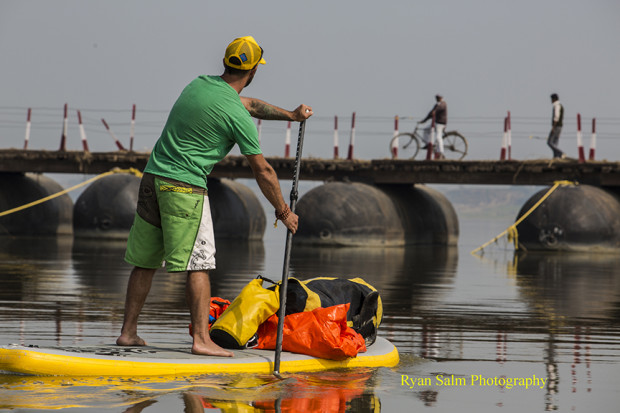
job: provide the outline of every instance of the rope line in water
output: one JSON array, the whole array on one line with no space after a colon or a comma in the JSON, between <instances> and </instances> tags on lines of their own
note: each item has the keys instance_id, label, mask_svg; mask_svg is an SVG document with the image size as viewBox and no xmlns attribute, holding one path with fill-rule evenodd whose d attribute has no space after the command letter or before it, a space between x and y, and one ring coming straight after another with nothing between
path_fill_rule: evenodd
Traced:
<instances>
[{"instance_id":1,"label":"rope line in water","mask_svg":"<svg viewBox=\"0 0 620 413\"><path fill-rule=\"evenodd\" d=\"M74 186L56 193L40 199L18 207L1 212L0 213L0 217L4 216L29 208L53 199L93 182L106 176L118 173L127 173L135 175L139 177L143 176L141 172L135 168L123 169L116 168L112 170L101 174L94 177Z\"/></svg>"},{"instance_id":2,"label":"rope line in water","mask_svg":"<svg viewBox=\"0 0 620 413\"><path fill-rule=\"evenodd\" d=\"M518 233L517 226L524 220L542 204L559 186L572 186L578 184L575 182L563 180L554 182L554 185L548 190L546 194L542 197L521 217L513 224L500 234L486 243L470 252L471 254L475 254L491 244L495 242L505 235L507 235L507 239L515 245L515 249L518 249Z\"/></svg>"}]
</instances>

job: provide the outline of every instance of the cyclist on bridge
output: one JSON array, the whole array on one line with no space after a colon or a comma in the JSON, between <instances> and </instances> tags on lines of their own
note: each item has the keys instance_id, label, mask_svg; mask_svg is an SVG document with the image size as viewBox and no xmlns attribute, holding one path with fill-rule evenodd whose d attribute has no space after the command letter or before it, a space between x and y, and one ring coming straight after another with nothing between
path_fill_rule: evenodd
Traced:
<instances>
[{"instance_id":1,"label":"cyclist on bridge","mask_svg":"<svg viewBox=\"0 0 620 413\"><path fill-rule=\"evenodd\" d=\"M435 152L438 153L440 158L445 158L444 153L443 134L447 124L447 104L442 95L438 94L434 97L436 98L436 103L425 118L417 123L421 124L424 123L435 116L436 138ZM421 149L427 149L430 139L432 125L425 128L423 136L424 145Z\"/></svg>"}]
</instances>

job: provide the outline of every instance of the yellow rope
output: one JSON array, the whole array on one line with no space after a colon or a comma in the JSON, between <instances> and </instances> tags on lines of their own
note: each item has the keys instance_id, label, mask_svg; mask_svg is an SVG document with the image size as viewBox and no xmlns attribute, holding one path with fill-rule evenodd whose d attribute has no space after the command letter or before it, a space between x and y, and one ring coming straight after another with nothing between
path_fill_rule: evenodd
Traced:
<instances>
[{"instance_id":1,"label":"yellow rope","mask_svg":"<svg viewBox=\"0 0 620 413\"><path fill-rule=\"evenodd\" d=\"M116 168L112 170L101 174L81 183L69 188L48 196L24 205L8 210L4 211L0 213L0 217L8 215L37 205L53 199L93 182L106 176L111 175L117 173L129 173L141 177L142 173L138 170L134 168L124 169Z\"/></svg>"},{"instance_id":2,"label":"yellow rope","mask_svg":"<svg viewBox=\"0 0 620 413\"><path fill-rule=\"evenodd\" d=\"M576 185L576 182L566 181L556 181L546 194L542 197L522 216L513 224L500 234L491 240L470 252L474 254L506 235L508 240L514 243L516 249L518 249L518 233L517 226L524 220L546 200L559 186L567 186Z\"/></svg>"}]
</instances>

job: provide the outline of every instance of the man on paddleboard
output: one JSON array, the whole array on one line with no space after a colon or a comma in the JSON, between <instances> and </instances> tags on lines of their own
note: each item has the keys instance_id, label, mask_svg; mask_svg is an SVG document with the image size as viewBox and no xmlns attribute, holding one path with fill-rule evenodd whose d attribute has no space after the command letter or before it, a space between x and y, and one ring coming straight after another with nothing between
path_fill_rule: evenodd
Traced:
<instances>
[{"instance_id":1,"label":"man on paddleboard","mask_svg":"<svg viewBox=\"0 0 620 413\"><path fill-rule=\"evenodd\" d=\"M200 76L187 85L173 106L161 135L153 149L140 185L138 203L133 225L129 235L125 260L134 266L128 282L123 327L116 343L122 346L146 345L137 332L138 318L149 292L155 272L165 262L167 272L187 272L186 293L193 329L192 353L205 355L230 356L234 354L213 343L208 333L208 319L211 293L209 271L215 269L215 243L207 189L207 178L215 164L222 160L236 143L247 159L262 193L274 207L276 216L293 234L297 230L298 216L292 212L283 197L277 176L262 154L258 140L258 132L252 119L303 121L313 114L311 107L302 104L292 112L253 98L239 97L240 92L252 82L259 64L265 64L263 50L250 35L233 40L227 47L224 59L224 73L220 76Z\"/></svg>"}]
</instances>

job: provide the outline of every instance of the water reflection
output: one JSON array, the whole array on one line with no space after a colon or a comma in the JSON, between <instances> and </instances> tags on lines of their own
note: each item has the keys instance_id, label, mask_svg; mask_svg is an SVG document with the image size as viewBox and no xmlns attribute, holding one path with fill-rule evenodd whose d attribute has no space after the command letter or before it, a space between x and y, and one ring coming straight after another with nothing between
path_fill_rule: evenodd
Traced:
<instances>
[{"instance_id":1,"label":"water reflection","mask_svg":"<svg viewBox=\"0 0 620 413\"><path fill-rule=\"evenodd\" d=\"M561 253L528 253L517 252L515 256L515 265L519 289L523 298L540 316L552 321L562 322L567 319L607 319L618 320L620 314L616 311L620 306L620 257L615 254Z\"/></svg>"},{"instance_id":2,"label":"water reflection","mask_svg":"<svg viewBox=\"0 0 620 413\"><path fill-rule=\"evenodd\" d=\"M111 294L117 296L124 296L131 266L123 261L127 241L80 239L73 244L72 258L73 270L83 286L91 292L96 291L102 294ZM217 255L217 269L211 272L212 294L232 300L246 283L257 275L264 266L265 251L263 242L259 240L236 240L222 239L216 241ZM150 295L157 298L158 305L167 304L178 310L182 310L185 305L185 273L167 273L163 268L158 271L154 280L153 289Z\"/></svg>"},{"instance_id":3,"label":"water reflection","mask_svg":"<svg viewBox=\"0 0 620 413\"><path fill-rule=\"evenodd\" d=\"M128 378L0 376L0 386L4 389L0 394L0 408L57 409L77 407L95 410L99 408L122 407L124 412L137 413L154 404L167 404L166 396L170 394L181 395L185 412L200 413L214 409L226 412L240 411L255 412L311 412L380 411L380 399L375 393L377 369L362 369L358 370L344 370L311 374L293 374L282 380L270 375L217 375L190 377L140 377ZM180 411L178 405L173 411Z\"/></svg>"},{"instance_id":4,"label":"water reflection","mask_svg":"<svg viewBox=\"0 0 620 413\"><path fill-rule=\"evenodd\" d=\"M39 274L52 272L58 274L66 273L70 264L70 250L72 242L72 237L61 236L57 237L17 237L1 236L0 241L0 283L3 287L0 291L0 299L19 301L33 299L46 290L46 280Z\"/></svg>"},{"instance_id":5,"label":"water reflection","mask_svg":"<svg viewBox=\"0 0 620 413\"><path fill-rule=\"evenodd\" d=\"M71 261L73 271L81 286L91 293L113 296L124 295L130 270L130 266L123 261L126 245L126 240L78 238L73 243Z\"/></svg>"},{"instance_id":6,"label":"water reflection","mask_svg":"<svg viewBox=\"0 0 620 413\"><path fill-rule=\"evenodd\" d=\"M372 388L374 384L372 380L376 370L365 369L352 371L324 372L311 375L293 375L283 381L274 381L273 377L256 379L245 379L246 383L232 383L232 391L227 391L225 395L213 389L196 389L191 392L184 393L184 399L186 403L186 411L201 413L208 409L220 409L225 412L230 411L267 412L313 412L380 411L380 400L373 392ZM192 410L187 410L187 406L192 406Z\"/></svg>"},{"instance_id":7,"label":"water reflection","mask_svg":"<svg viewBox=\"0 0 620 413\"><path fill-rule=\"evenodd\" d=\"M458 249L454 247L437 246L425 247L420 246L380 248L314 247L295 245L292 251L291 267L296 277L303 279L321 276L347 278L361 277L380 291L383 300L398 303L386 309L386 314L401 315L406 308L408 314L413 310L439 299L446 286L451 284L456 273L458 260Z\"/></svg>"},{"instance_id":8,"label":"water reflection","mask_svg":"<svg viewBox=\"0 0 620 413\"><path fill-rule=\"evenodd\" d=\"M223 238L216 240L216 255L217 269L211 272L210 276L213 294L230 300L232 301L243 287L252 279L261 274L265 267L265 247L262 240L223 239Z\"/></svg>"},{"instance_id":9,"label":"water reflection","mask_svg":"<svg viewBox=\"0 0 620 413\"><path fill-rule=\"evenodd\" d=\"M32 297L42 300L41 293L49 293L55 296L62 292L84 293L84 298L89 297L94 293L102 295L124 296L125 289L131 266L123 261L127 241L117 240L77 239L62 237L0 237L0 283L5 287L0 290L0 300L25 301ZM221 239L216 241L217 255L217 269L212 272L212 282L215 292L233 298L248 280L256 277L265 268L265 249L262 241L254 241ZM167 285L174 290L165 292L164 296L175 295L178 288L184 289L184 275L166 274L162 268L161 273L169 276L157 276L155 283L166 278L173 280Z\"/></svg>"},{"instance_id":10,"label":"water reflection","mask_svg":"<svg viewBox=\"0 0 620 413\"><path fill-rule=\"evenodd\" d=\"M513 262L518 289L521 296L541 323L544 345L543 357L546 369L548 382L545 395L545 410L554 410L558 408L561 380L570 384L570 393L591 393L594 377L592 369L593 352L597 354L600 360L617 361L617 353L610 357L609 349L614 347L620 340L619 315L617 310L620 306L620 258L614 254L574 253L515 252ZM562 372L561 364L570 364L569 378L567 372ZM597 337L604 336L610 343L600 342Z\"/></svg>"},{"instance_id":11,"label":"water reflection","mask_svg":"<svg viewBox=\"0 0 620 413\"><path fill-rule=\"evenodd\" d=\"M615 341L619 340L618 326L620 302L620 257L614 254L576 253L548 253L516 252L514 259L518 287L521 295L531 308L546 324L546 340L544 358L549 381L545 399L545 406L548 410L557 409L559 386L561 375L558 363L570 361L570 393L576 393L580 391L588 393L592 391L593 376L592 369L592 353L594 351L604 358L607 352L606 345L596 342L596 335L616 336Z\"/></svg>"}]
</instances>

